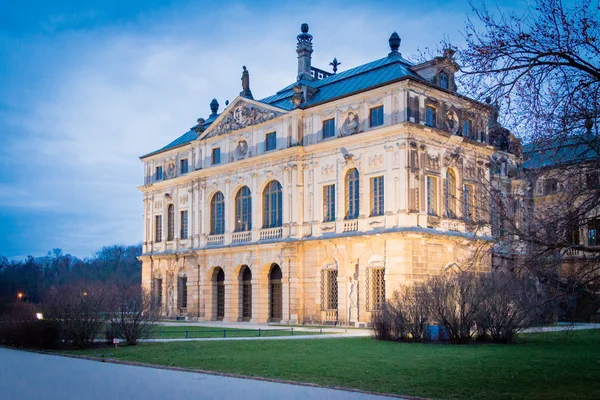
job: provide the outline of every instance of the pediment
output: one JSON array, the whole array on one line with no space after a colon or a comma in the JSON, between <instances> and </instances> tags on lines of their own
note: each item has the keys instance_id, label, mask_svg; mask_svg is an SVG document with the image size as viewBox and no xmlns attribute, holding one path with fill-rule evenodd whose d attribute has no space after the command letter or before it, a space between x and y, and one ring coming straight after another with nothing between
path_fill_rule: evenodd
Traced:
<instances>
[{"instance_id":1,"label":"pediment","mask_svg":"<svg viewBox=\"0 0 600 400\"><path fill-rule=\"evenodd\" d=\"M238 97L210 126L201 136L198 140L207 139L213 137L222 135L254 125L260 124L278 117L286 113L286 110L281 109L264 104L256 101L241 97Z\"/></svg>"}]
</instances>

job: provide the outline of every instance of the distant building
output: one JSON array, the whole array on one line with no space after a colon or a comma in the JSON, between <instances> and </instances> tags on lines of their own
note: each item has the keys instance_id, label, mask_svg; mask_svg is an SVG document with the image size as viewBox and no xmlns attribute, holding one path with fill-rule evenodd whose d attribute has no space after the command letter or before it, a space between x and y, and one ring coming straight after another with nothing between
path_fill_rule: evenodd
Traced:
<instances>
[{"instance_id":1,"label":"distant building","mask_svg":"<svg viewBox=\"0 0 600 400\"><path fill-rule=\"evenodd\" d=\"M493 263L490 251L476 255L473 249L491 239L486 183L493 179L511 180L510 167L518 164L518 141L493 123L494 108L456 93L454 75L458 68L451 50L425 63L414 64L401 57L399 36L394 32L389 39L390 52L381 59L337 73L338 60L333 60L334 73L311 66L313 44L306 23L297 37L298 72L295 81L268 98L253 100L248 71L244 66L241 94L220 113L216 99L210 103L211 114L167 146L141 157L145 167L144 203L143 284L161 304L165 316L204 320L310 322L365 324L397 287L465 266L487 272ZM502 164L496 176L490 176L490 159ZM503 148L491 145L490 134L495 134Z\"/></svg>"}]
</instances>

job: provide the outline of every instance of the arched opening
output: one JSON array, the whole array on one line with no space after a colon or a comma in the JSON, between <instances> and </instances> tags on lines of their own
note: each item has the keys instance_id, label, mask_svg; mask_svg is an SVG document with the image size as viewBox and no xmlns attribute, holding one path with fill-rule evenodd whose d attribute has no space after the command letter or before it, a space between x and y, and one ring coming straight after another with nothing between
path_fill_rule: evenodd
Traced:
<instances>
[{"instance_id":1,"label":"arched opening","mask_svg":"<svg viewBox=\"0 0 600 400\"><path fill-rule=\"evenodd\" d=\"M249 267L245 265L240 272L242 284L241 287L242 309L242 321L249 321L252 317L252 275L251 271Z\"/></svg>"},{"instance_id":2,"label":"arched opening","mask_svg":"<svg viewBox=\"0 0 600 400\"><path fill-rule=\"evenodd\" d=\"M356 168L354 168L349 170L346 174L345 181L345 197L346 215L345 219L349 220L353 219L357 219L359 215L359 174Z\"/></svg>"},{"instance_id":3,"label":"arched opening","mask_svg":"<svg viewBox=\"0 0 600 400\"><path fill-rule=\"evenodd\" d=\"M225 313L225 275L223 269L219 267L213 272L214 294L214 301L216 304L216 320L223 320Z\"/></svg>"},{"instance_id":4,"label":"arched opening","mask_svg":"<svg viewBox=\"0 0 600 400\"><path fill-rule=\"evenodd\" d=\"M173 204L169 204L167 214L167 222L168 228L167 237L167 241L171 241L174 240L175 225L174 216L174 206Z\"/></svg>"},{"instance_id":5,"label":"arched opening","mask_svg":"<svg viewBox=\"0 0 600 400\"><path fill-rule=\"evenodd\" d=\"M282 298L282 272L280 268L277 264L272 264L270 273L269 274L269 322L277 322L281 321L282 317L282 307L283 303Z\"/></svg>"},{"instance_id":6,"label":"arched opening","mask_svg":"<svg viewBox=\"0 0 600 400\"><path fill-rule=\"evenodd\" d=\"M277 181L272 181L268 183L263 192L263 228L273 228L282 226L282 193L281 184Z\"/></svg>"},{"instance_id":7,"label":"arched opening","mask_svg":"<svg viewBox=\"0 0 600 400\"><path fill-rule=\"evenodd\" d=\"M235 232L244 232L252 230L251 223L252 215L251 198L251 194L250 190L246 185L237 192L235 200Z\"/></svg>"},{"instance_id":8,"label":"arched opening","mask_svg":"<svg viewBox=\"0 0 600 400\"><path fill-rule=\"evenodd\" d=\"M210 232L211 235L219 235L224 234L224 197L221 192L217 192L211 199L211 216L210 223L211 221Z\"/></svg>"}]
</instances>

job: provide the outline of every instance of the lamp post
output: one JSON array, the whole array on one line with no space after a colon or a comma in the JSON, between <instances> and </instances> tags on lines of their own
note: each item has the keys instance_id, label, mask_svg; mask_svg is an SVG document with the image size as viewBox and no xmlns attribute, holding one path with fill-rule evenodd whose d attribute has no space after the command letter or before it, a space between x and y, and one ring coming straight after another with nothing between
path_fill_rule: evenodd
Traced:
<instances>
[{"instance_id":1,"label":"lamp post","mask_svg":"<svg viewBox=\"0 0 600 400\"><path fill-rule=\"evenodd\" d=\"M19 301L22 301L23 297L24 296L22 292L18 292L17 297Z\"/></svg>"}]
</instances>

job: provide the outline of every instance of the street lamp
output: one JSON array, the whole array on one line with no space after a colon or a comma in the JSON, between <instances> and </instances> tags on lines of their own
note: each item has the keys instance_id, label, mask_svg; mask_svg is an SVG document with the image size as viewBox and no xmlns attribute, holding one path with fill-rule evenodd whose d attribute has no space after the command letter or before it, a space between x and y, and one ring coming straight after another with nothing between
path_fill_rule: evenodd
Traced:
<instances>
[{"instance_id":1,"label":"street lamp","mask_svg":"<svg viewBox=\"0 0 600 400\"><path fill-rule=\"evenodd\" d=\"M22 300L24 295L22 294L24 293L20 292L17 294L17 296L19 300Z\"/></svg>"}]
</instances>

